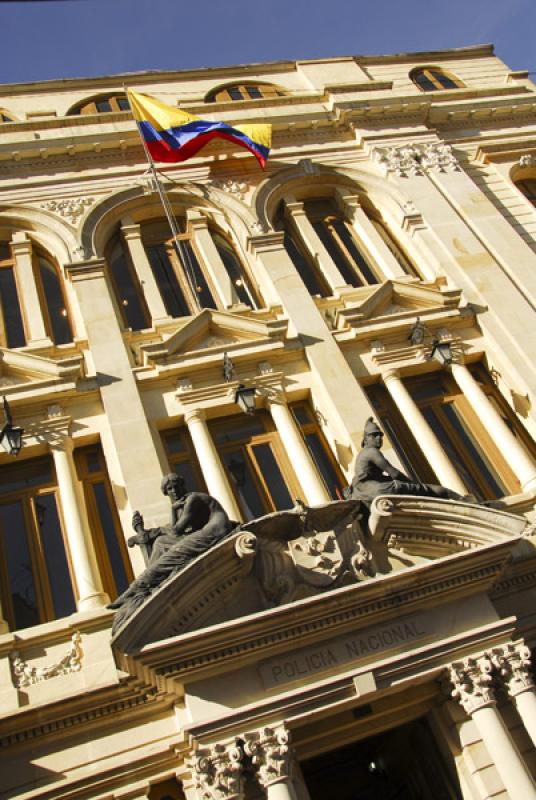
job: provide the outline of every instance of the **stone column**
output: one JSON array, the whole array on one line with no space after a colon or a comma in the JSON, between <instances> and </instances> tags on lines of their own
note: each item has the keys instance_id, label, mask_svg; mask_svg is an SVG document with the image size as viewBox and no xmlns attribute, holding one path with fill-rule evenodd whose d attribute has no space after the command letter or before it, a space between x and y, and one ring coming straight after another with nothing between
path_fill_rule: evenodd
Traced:
<instances>
[{"instance_id":1,"label":"stone column","mask_svg":"<svg viewBox=\"0 0 536 800\"><path fill-rule=\"evenodd\" d=\"M47 334L33 266L32 243L22 231L13 235L11 246L15 261L15 270L21 305L22 305L28 344L39 346L50 346L52 342Z\"/></svg>"},{"instance_id":2,"label":"stone column","mask_svg":"<svg viewBox=\"0 0 536 800\"><path fill-rule=\"evenodd\" d=\"M459 477L451 462L446 455L439 441L404 385L398 371L393 368L382 373L382 379L390 394L416 439L441 484L463 495L467 494L467 489Z\"/></svg>"},{"instance_id":3,"label":"stone column","mask_svg":"<svg viewBox=\"0 0 536 800\"><path fill-rule=\"evenodd\" d=\"M521 484L523 491L529 491L536 488L536 466L521 444L508 427L487 396L466 366L460 363L452 363L450 368L456 382L485 428L489 433Z\"/></svg>"},{"instance_id":4,"label":"stone column","mask_svg":"<svg viewBox=\"0 0 536 800\"><path fill-rule=\"evenodd\" d=\"M242 760L242 749L234 742L224 744L217 744L207 747L202 747L198 749L190 764L193 784L197 791L197 797L206 800L244 800L244 784Z\"/></svg>"},{"instance_id":5,"label":"stone column","mask_svg":"<svg viewBox=\"0 0 536 800\"><path fill-rule=\"evenodd\" d=\"M238 299L234 287L219 253L215 245L209 230L207 218L196 211L188 211L187 215L192 231L195 244L204 265L209 273L217 295L223 307L228 308L237 303Z\"/></svg>"},{"instance_id":6,"label":"stone column","mask_svg":"<svg viewBox=\"0 0 536 800\"><path fill-rule=\"evenodd\" d=\"M219 455L213 441L202 409L190 409L185 413L184 418L190 434L209 493L219 501L231 519L239 521L242 517Z\"/></svg>"},{"instance_id":7,"label":"stone column","mask_svg":"<svg viewBox=\"0 0 536 800\"><path fill-rule=\"evenodd\" d=\"M531 651L521 640L515 643L509 643L500 648L494 648L490 653L490 658L497 669L509 694L513 699L523 723L533 742L536 747L536 687L531 672Z\"/></svg>"},{"instance_id":8,"label":"stone column","mask_svg":"<svg viewBox=\"0 0 536 800\"><path fill-rule=\"evenodd\" d=\"M408 276L395 257L361 206L357 195L343 195L341 197L346 216L351 223L359 239L363 242L375 264L387 279L395 279Z\"/></svg>"},{"instance_id":9,"label":"stone column","mask_svg":"<svg viewBox=\"0 0 536 800\"><path fill-rule=\"evenodd\" d=\"M265 789L268 800L297 800L297 794L293 779L293 766L294 756L290 744L290 733L283 724L276 727L266 727L256 732L244 736L245 742L244 747L245 751L252 759L260 785Z\"/></svg>"},{"instance_id":10,"label":"stone column","mask_svg":"<svg viewBox=\"0 0 536 800\"><path fill-rule=\"evenodd\" d=\"M78 592L78 610L83 611L100 608L109 602L109 596L104 592L86 511L85 502L78 484L73 456L73 442L69 434L70 418L63 417L51 421L45 435L52 453L57 476L59 493L65 526L65 534L71 558L70 559Z\"/></svg>"},{"instance_id":11,"label":"stone column","mask_svg":"<svg viewBox=\"0 0 536 800\"><path fill-rule=\"evenodd\" d=\"M149 311L153 324L170 318L164 303L142 241L141 226L128 219L123 219L121 226L121 233L126 245Z\"/></svg>"},{"instance_id":12,"label":"stone column","mask_svg":"<svg viewBox=\"0 0 536 800\"><path fill-rule=\"evenodd\" d=\"M283 395L279 392L276 397L268 399L268 406L279 435L303 490L306 502L310 505L317 505L329 502L331 498L308 449L303 437Z\"/></svg>"},{"instance_id":13,"label":"stone column","mask_svg":"<svg viewBox=\"0 0 536 800\"><path fill-rule=\"evenodd\" d=\"M449 694L460 702L465 711L473 720L489 753L510 797L528 800L536 798L536 786L496 706L494 695L491 687L493 664L485 655L477 658L469 658L450 664L448 668L448 678Z\"/></svg>"},{"instance_id":14,"label":"stone column","mask_svg":"<svg viewBox=\"0 0 536 800\"><path fill-rule=\"evenodd\" d=\"M304 208L304 204L300 202L293 202L285 201L285 205L287 216L298 234L300 239L317 264L326 281L333 291L347 286L347 283L339 271L308 218Z\"/></svg>"}]
</instances>

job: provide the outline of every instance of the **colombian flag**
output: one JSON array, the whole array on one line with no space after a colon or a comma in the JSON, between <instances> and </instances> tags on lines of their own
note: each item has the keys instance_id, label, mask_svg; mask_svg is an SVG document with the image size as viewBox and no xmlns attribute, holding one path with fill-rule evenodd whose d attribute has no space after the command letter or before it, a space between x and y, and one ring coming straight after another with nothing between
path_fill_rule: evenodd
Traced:
<instances>
[{"instance_id":1,"label":"colombian flag","mask_svg":"<svg viewBox=\"0 0 536 800\"><path fill-rule=\"evenodd\" d=\"M251 151L264 169L271 145L271 124L252 124L233 127L224 122L202 120L182 110L163 103L147 95L141 94L129 89L127 93L131 109L150 154L155 161L174 163L184 161L193 156L212 139L217 137L226 139Z\"/></svg>"}]
</instances>

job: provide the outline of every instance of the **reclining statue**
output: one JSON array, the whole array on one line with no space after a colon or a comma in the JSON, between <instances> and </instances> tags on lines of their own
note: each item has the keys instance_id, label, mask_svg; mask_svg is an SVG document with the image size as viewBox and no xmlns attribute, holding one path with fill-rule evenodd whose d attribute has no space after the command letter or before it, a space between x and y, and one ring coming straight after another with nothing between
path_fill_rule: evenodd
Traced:
<instances>
[{"instance_id":1,"label":"reclining statue","mask_svg":"<svg viewBox=\"0 0 536 800\"><path fill-rule=\"evenodd\" d=\"M107 606L112 609L118 609L113 624L113 632L144 602L147 597L167 579L182 569L191 561L208 550L232 532L239 524L229 520L228 515L216 499L207 494L199 492L186 492L183 479L176 474L167 474L161 481L161 490L171 501L171 524L145 530L142 516L138 511L134 512L132 523L136 534L128 540L129 547L136 545L146 545L150 553L148 566L119 597Z\"/></svg>"},{"instance_id":2,"label":"reclining statue","mask_svg":"<svg viewBox=\"0 0 536 800\"><path fill-rule=\"evenodd\" d=\"M351 484L351 491L349 495L352 499L360 500L369 507L376 496L385 494L408 495L441 498L469 502L477 502L472 495L463 496L443 486L416 482L407 476L391 464L380 451L383 443L383 433L371 416L365 424L362 448L356 459L354 477Z\"/></svg>"}]
</instances>

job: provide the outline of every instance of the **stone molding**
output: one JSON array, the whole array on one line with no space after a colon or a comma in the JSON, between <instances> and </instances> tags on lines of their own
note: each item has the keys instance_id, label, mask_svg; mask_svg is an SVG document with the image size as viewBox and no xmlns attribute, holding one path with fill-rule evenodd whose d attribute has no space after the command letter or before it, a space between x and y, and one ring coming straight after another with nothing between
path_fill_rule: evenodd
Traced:
<instances>
[{"instance_id":1,"label":"stone molding","mask_svg":"<svg viewBox=\"0 0 536 800\"><path fill-rule=\"evenodd\" d=\"M469 716L481 708L495 704L495 698L492 686L493 680L493 664L490 658L485 654L476 658L468 657L459 662L454 662L447 667L447 674L445 684L445 692L459 702Z\"/></svg>"},{"instance_id":2,"label":"stone molding","mask_svg":"<svg viewBox=\"0 0 536 800\"><path fill-rule=\"evenodd\" d=\"M536 689L535 683L531 673L532 661L529 647L522 640L517 642L511 642L491 650L489 654L490 659L509 695L514 697L523 692Z\"/></svg>"},{"instance_id":3,"label":"stone molding","mask_svg":"<svg viewBox=\"0 0 536 800\"><path fill-rule=\"evenodd\" d=\"M53 664L37 667L30 664L23 659L18 651L13 651L9 654L12 670L12 679L15 689L23 688L58 676L70 674L82 670L83 651L81 645L81 635L78 630L72 634L70 647L66 655Z\"/></svg>"},{"instance_id":4,"label":"stone molding","mask_svg":"<svg viewBox=\"0 0 536 800\"><path fill-rule=\"evenodd\" d=\"M292 778L292 770L294 757L290 744L290 733L284 724L276 727L266 727L252 734L244 734L244 749L246 754L251 757L257 773L258 780L262 787L266 788L272 784Z\"/></svg>"},{"instance_id":5,"label":"stone molding","mask_svg":"<svg viewBox=\"0 0 536 800\"><path fill-rule=\"evenodd\" d=\"M399 177L407 178L414 176L422 176L429 172L448 172L461 171L458 162L452 151L451 146L441 142L429 142L424 144L416 143L411 143L399 146L393 146L385 148L375 148L373 152L375 160L379 163L386 175L393 173Z\"/></svg>"},{"instance_id":6,"label":"stone molding","mask_svg":"<svg viewBox=\"0 0 536 800\"><path fill-rule=\"evenodd\" d=\"M243 797L244 786L243 767L243 751L236 741L224 744L216 744L206 747L199 748L189 765L191 770L193 783L198 792L199 797L205 800L238 800Z\"/></svg>"}]
</instances>

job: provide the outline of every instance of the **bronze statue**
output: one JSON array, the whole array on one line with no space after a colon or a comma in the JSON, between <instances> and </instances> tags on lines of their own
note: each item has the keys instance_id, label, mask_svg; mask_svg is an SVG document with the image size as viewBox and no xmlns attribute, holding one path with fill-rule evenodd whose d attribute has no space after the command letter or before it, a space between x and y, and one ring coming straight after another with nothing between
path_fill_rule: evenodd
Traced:
<instances>
[{"instance_id":1,"label":"bronze statue","mask_svg":"<svg viewBox=\"0 0 536 800\"><path fill-rule=\"evenodd\" d=\"M118 609L113 624L114 631L144 602L147 597L167 579L182 569L195 558L205 552L232 532L238 523L230 521L227 514L218 501L209 495L201 492L186 492L183 479L174 473L162 478L161 489L171 500L171 525L148 529L144 529L142 516L138 511L134 512L132 524L136 534L128 540L128 546L145 545L151 549L148 566L108 608Z\"/></svg>"},{"instance_id":2,"label":"bronze statue","mask_svg":"<svg viewBox=\"0 0 536 800\"><path fill-rule=\"evenodd\" d=\"M415 482L391 464L380 451L383 440L383 432L370 416L365 425L362 449L358 455L356 460L354 477L351 486L351 497L356 500L360 500L369 507L376 496L386 494L409 495L440 498L468 502L475 502L475 498L469 495L465 497L443 486Z\"/></svg>"}]
</instances>

